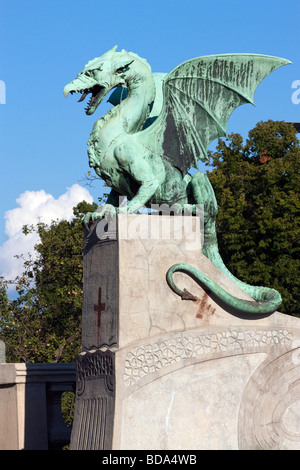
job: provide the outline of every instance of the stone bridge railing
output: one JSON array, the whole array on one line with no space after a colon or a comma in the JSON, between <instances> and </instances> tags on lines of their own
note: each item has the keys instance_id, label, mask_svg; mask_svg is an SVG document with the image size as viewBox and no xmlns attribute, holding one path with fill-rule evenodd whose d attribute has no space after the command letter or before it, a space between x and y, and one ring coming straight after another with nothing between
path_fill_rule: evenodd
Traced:
<instances>
[{"instance_id":1,"label":"stone bridge railing","mask_svg":"<svg viewBox=\"0 0 300 470\"><path fill-rule=\"evenodd\" d=\"M63 449L70 441L71 428L66 425L61 410L61 397L64 392L75 392L76 375L75 364L71 363L27 364L21 363L5 364L0 364L0 450L54 450Z\"/></svg>"}]
</instances>

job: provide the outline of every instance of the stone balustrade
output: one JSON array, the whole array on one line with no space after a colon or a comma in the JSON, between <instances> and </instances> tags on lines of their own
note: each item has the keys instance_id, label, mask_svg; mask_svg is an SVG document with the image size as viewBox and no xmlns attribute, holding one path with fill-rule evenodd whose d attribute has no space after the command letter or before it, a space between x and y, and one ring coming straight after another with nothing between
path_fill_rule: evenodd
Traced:
<instances>
[{"instance_id":1,"label":"stone balustrade","mask_svg":"<svg viewBox=\"0 0 300 470\"><path fill-rule=\"evenodd\" d=\"M66 425L61 412L61 397L64 392L70 391L75 392L76 374L74 363L48 363L44 364L4 363L0 365L0 450L54 450L61 449L70 442L71 428Z\"/></svg>"}]
</instances>

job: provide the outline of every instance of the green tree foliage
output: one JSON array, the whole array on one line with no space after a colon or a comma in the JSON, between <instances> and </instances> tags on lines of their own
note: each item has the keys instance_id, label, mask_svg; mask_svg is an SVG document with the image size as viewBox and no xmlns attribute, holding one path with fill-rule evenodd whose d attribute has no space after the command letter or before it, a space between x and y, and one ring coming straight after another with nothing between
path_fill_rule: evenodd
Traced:
<instances>
[{"instance_id":1,"label":"green tree foliage","mask_svg":"<svg viewBox=\"0 0 300 470\"><path fill-rule=\"evenodd\" d=\"M241 135L231 134L225 141L219 140L215 152L210 152L210 164L215 168L207 173L216 193L219 209L217 221L217 229L220 253L226 265L235 276L248 283L255 285L262 285L275 288L282 294L283 301L280 311L294 315L300 315L300 300L299 296L300 278L299 240L300 232L300 203L299 198L300 176L300 144L293 125L283 122L259 122L250 133L244 145Z\"/></svg>"},{"instance_id":2,"label":"green tree foliage","mask_svg":"<svg viewBox=\"0 0 300 470\"><path fill-rule=\"evenodd\" d=\"M85 212L95 210L96 204L92 205L82 202L74 210L74 217L71 222L64 221L58 222L53 222L50 226L40 223L35 227L25 226L23 230L25 234L35 231L39 234L40 241L36 246L37 258L24 261L24 274L16 280L17 299L8 301L7 294L8 281L0 279L0 337L6 344L7 362L64 362L73 361L75 357L80 351L81 332L82 284L82 274L83 228L80 220Z\"/></svg>"}]
</instances>

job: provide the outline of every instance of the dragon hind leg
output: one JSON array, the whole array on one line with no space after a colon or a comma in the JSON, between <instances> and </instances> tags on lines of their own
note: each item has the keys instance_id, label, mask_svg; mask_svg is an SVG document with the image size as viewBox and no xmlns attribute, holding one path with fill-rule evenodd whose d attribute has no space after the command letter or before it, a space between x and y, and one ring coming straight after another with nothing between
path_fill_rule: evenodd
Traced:
<instances>
[{"instance_id":1,"label":"dragon hind leg","mask_svg":"<svg viewBox=\"0 0 300 470\"><path fill-rule=\"evenodd\" d=\"M214 191L210 182L206 174L202 172L198 172L193 175L191 182L193 197L193 202L196 208L198 206L202 207L203 211L200 211L204 219L204 241L203 252L207 257L209 248L217 245L217 241L216 234L215 225L218 209L217 201L215 195Z\"/></svg>"}]
</instances>

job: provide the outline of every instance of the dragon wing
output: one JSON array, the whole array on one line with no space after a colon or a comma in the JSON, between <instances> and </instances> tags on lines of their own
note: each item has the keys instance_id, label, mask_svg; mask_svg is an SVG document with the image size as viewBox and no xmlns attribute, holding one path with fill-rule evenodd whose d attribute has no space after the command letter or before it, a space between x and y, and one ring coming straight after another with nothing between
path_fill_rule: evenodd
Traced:
<instances>
[{"instance_id":1,"label":"dragon wing","mask_svg":"<svg viewBox=\"0 0 300 470\"><path fill-rule=\"evenodd\" d=\"M163 102L160 114L150 127L140 132L139 138L146 143L151 142L151 147L156 146L153 150L163 156L173 165L185 173L193 166L197 168L198 160L207 160L207 147L215 139L226 135L226 129L229 118L234 109L245 103L252 103L255 90L261 81L274 70L283 65L291 63L290 61L281 58L252 54L225 54L199 57L183 63L170 72L163 81Z\"/></svg>"}]
</instances>

